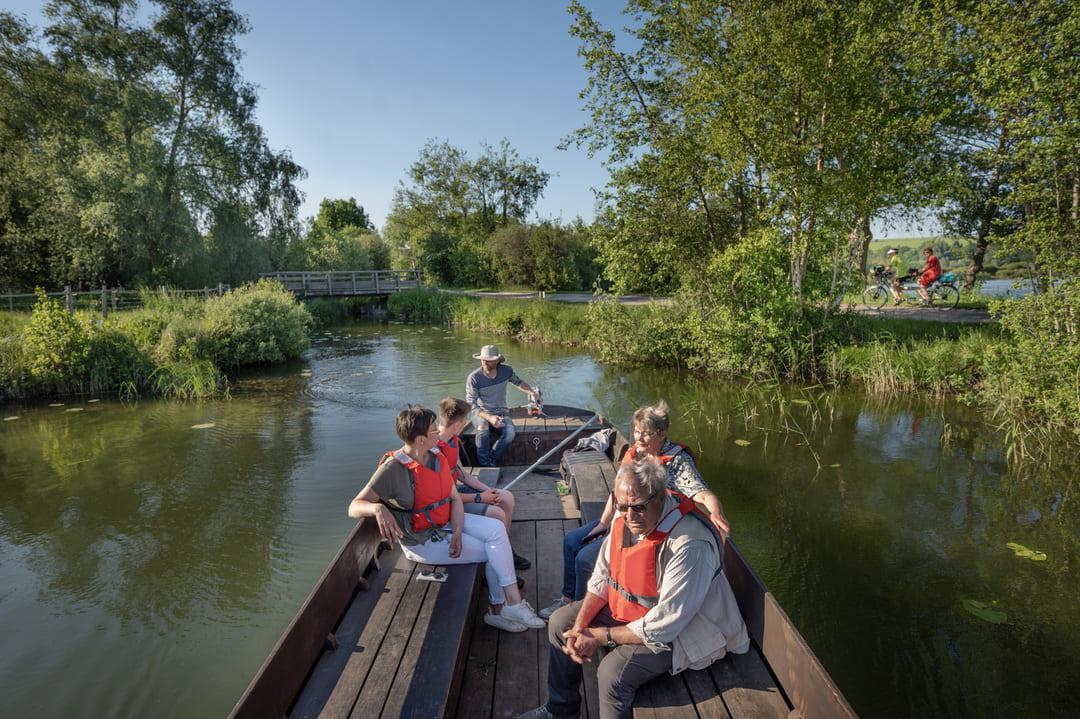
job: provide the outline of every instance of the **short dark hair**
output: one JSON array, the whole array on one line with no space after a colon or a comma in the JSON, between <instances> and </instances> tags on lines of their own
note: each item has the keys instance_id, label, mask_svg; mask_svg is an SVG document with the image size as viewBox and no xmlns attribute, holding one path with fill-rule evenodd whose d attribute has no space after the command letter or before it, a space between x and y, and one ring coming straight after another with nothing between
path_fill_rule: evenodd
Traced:
<instances>
[{"instance_id":1,"label":"short dark hair","mask_svg":"<svg viewBox=\"0 0 1080 719\"><path fill-rule=\"evenodd\" d=\"M923 248L923 252L928 252L932 254L933 254L934 251L932 246L927 246Z\"/></svg>"},{"instance_id":2,"label":"short dark hair","mask_svg":"<svg viewBox=\"0 0 1080 719\"><path fill-rule=\"evenodd\" d=\"M458 398L448 397L441 400L439 407L439 420L441 425L445 427L468 416L471 410L470 404Z\"/></svg>"},{"instance_id":3,"label":"short dark hair","mask_svg":"<svg viewBox=\"0 0 1080 719\"><path fill-rule=\"evenodd\" d=\"M432 424L436 422L436 416L434 412L419 405L408 405L406 409L402 410L397 417L396 424L396 432L400 439L407 444L411 444L419 437L428 433Z\"/></svg>"}]
</instances>

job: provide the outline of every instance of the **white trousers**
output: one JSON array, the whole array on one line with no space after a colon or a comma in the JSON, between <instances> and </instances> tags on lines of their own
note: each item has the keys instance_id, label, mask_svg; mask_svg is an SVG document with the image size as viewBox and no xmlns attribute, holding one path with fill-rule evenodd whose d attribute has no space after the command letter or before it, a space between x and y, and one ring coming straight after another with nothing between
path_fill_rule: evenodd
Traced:
<instances>
[{"instance_id":1,"label":"white trousers","mask_svg":"<svg viewBox=\"0 0 1080 719\"><path fill-rule=\"evenodd\" d=\"M462 537L462 550L457 558L449 558L450 524L445 527L446 539L441 541L430 540L422 544L402 547L404 555L412 561L436 565L444 565L486 562L485 573L489 590L489 599L492 604L505 604L505 596L503 588L517 583L512 550L505 526L502 521L481 515L465 514Z\"/></svg>"}]
</instances>

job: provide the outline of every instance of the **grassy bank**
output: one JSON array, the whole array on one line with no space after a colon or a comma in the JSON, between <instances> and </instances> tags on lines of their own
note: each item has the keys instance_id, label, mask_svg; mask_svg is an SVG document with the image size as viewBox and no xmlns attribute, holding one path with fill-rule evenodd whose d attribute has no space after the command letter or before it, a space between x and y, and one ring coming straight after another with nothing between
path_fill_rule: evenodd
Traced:
<instances>
[{"instance_id":1,"label":"grassy bank","mask_svg":"<svg viewBox=\"0 0 1080 719\"><path fill-rule=\"evenodd\" d=\"M981 408L1012 437L1011 446L1021 455L1035 454L1061 436L1080 438L1080 313L1080 289L1069 286L1056 295L992 302L991 309L1002 318L999 325L976 325L871 317L846 312L830 324L829 331L811 338L786 336L755 316L705 323L681 301L668 305L625 306L610 302L576 305L530 300L478 299L421 289L392 297L388 306L392 315L410 320L446 323L517 339L584 347L604 361L613 363L681 367L714 374L770 379L778 376L837 385L859 385L872 395L884 398L912 395L935 397L953 396ZM788 355L803 358L798 363L784 364Z\"/></svg>"},{"instance_id":2,"label":"grassy bank","mask_svg":"<svg viewBox=\"0 0 1080 719\"><path fill-rule=\"evenodd\" d=\"M296 356L308 347L308 331L313 321L308 311L277 283L262 281L239 288L219 298L148 298L143 308L115 313L103 320L96 313L69 313L55 300L40 295L31 315L7 313L0 315L0 399L19 399L43 396L109 392L188 398L210 397L227 391L225 372L239 366L280 362Z\"/></svg>"}]
</instances>

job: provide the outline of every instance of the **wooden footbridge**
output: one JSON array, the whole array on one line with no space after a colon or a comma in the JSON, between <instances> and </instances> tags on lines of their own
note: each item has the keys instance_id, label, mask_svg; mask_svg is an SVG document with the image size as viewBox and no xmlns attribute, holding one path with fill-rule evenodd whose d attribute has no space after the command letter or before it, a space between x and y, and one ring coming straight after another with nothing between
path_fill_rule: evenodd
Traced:
<instances>
[{"instance_id":1,"label":"wooden footbridge","mask_svg":"<svg viewBox=\"0 0 1080 719\"><path fill-rule=\"evenodd\" d=\"M407 289L422 287L422 273L418 270L368 270L366 271L307 271L262 273L260 277L275 280L296 295L302 297L335 296L386 296Z\"/></svg>"}]
</instances>

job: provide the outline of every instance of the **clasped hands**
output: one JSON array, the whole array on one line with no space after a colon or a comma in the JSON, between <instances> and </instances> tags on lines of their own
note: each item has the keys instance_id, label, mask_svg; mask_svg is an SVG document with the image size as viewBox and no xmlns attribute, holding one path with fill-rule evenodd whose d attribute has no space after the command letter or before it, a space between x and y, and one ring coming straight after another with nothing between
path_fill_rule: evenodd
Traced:
<instances>
[{"instance_id":1,"label":"clasped hands","mask_svg":"<svg viewBox=\"0 0 1080 719\"><path fill-rule=\"evenodd\" d=\"M593 634L594 630L587 627L580 629L572 628L562 633L565 641L561 648L563 652L578 664L590 663L601 645L600 639Z\"/></svg>"}]
</instances>

